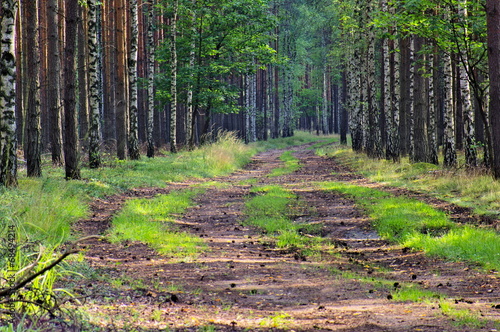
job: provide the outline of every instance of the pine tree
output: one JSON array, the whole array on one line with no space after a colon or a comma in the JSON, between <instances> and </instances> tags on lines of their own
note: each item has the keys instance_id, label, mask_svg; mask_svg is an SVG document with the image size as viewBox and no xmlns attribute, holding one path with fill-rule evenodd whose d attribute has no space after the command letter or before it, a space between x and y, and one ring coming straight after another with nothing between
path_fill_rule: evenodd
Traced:
<instances>
[{"instance_id":1,"label":"pine tree","mask_svg":"<svg viewBox=\"0 0 500 332\"><path fill-rule=\"evenodd\" d=\"M77 134L76 111L75 60L78 13L78 0L65 0L65 23L66 29L65 33L64 66L64 122L64 143L65 175L66 179L80 179L80 171L78 151L78 139Z\"/></svg>"},{"instance_id":2,"label":"pine tree","mask_svg":"<svg viewBox=\"0 0 500 332\"><path fill-rule=\"evenodd\" d=\"M47 1L48 43L48 62L50 65L50 70L48 70L47 85L47 98L49 117L49 125L52 159L53 165L62 165L62 160L61 112L61 94L60 96L61 86L60 78L61 72L61 61L59 45L59 36L58 27L60 22L59 7L58 0L49 0Z\"/></svg>"},{"instance_id":3,"label":"pine tree","mask_svg":"<svg viewBox=\"0 0 500 332\"><path fill-rule=\"evenodd\" d=\"M488 59L489 76L490 78L490 100L489 104L492 145L492 150L493 154L492 159L492 167L493 177L496 179L500 179L500 3L495 0L486 0L487 22Z\"/></svg>"},{"instance_id":4,"label":"pine tree","mask_svg":"<svg viewBox=\"0 0 500 332\"><path fill-rule=\"evenodd\" d=\"M26 29L26 46L28 50L26 55L28 72L26 71L25 76L28 86L26 104L26 131L25 154L27 165L27 175L33 177L37 177L41 176L41 147L40 88L40 55L38 31L38 1L28 0L22 0L21 3L22 8L28 22Z\"/></svg>"}]
</instances>

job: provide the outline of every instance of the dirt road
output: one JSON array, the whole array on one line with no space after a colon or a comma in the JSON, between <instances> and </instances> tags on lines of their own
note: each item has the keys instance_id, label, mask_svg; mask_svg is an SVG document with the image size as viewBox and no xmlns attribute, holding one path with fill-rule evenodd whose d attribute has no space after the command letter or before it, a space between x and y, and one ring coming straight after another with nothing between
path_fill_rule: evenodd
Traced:
<instances>
[{"instance_id":1,"label":"dirt road","mask_svg":"<svg viewBox=\"0 0 500 332\"><path fill-rule=\"evenodd\" d=\"M105 331L350 331L356 332L373 331L497 331L493 320L500 321L500 309L491 306L500 303L500 275L495 272L482 273L469 266L426 257L420 253L392 245L379 238L370 225L371 221L351 201L337 194L320 190L315 183L322 181L349 181L364 185L374 185L331 159L317 156L306 146L292 148L302 167L294 173L277 177L266 177L272 169L280 166L279 157L284 150L270 151L257 155L248 167L227 177L215 179L225 186L209 186L205 193L196 199L196 206L178 219L179 228L202 238L210 248L195 259L182 261L158 255L151 249L140 243L117 245L97 241L87 248L86 258L96 275L78 291L87 299L82 307L89 315L93 328ZM304 221L322 224L321 235L335 245L335 252L306 256L293 249L278 251L259 230L242 224L244 203L252 186L276 184L293 191L308 209L308 213L297 217ZM189 187L193 183L178 183L163 189L144 189L93 203L93 218L78 223L77 231L92 235L106 230L112 216L127 198L149 197L172 190ZM392 295L403 283L438 293L450 299L456 309L467 309L490 321L478 326L456 324L457 316L452 317L436 302L423 303L395 301ZM431 199L432 204L452 210L447 204ZM469 215L457 216L465 220Z\"/></svg>"}]
</instances>

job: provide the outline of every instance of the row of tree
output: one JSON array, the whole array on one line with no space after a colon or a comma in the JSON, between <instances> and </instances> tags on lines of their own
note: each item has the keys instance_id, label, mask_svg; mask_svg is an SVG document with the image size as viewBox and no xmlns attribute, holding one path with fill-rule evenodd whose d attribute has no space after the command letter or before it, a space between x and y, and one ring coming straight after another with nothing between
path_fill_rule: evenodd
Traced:
<instances>
[{"instance_id":1,"label":"row of tree","mask_svg":"<svg viewBox=\"0 0 500 332\"><path fill-rule=\"evenodd\" d=\"M457 150L463 149L465 153L465 165L470 168L482 165L491 170L496 178L500 177L500 157L498 113L498 88L494 84L499 75L495 71L499 62L494 58L498 50L498 32L493 32L492 27L498 24L499 5L493 0L485 4L467 0L375 1L346 0L338 2L338 40L345 61L341 64L343 92L342 101L349 114L353 150L366 152L373 157L398 161L402 156L409 155L411 161L418 162L438 163L438 152L442 150L444 167L457 167ZM480 161L478 156L481 148L483 157Z\"/></svg>"},{"instance_id":2,"label":"row of tree","mask_svg":"<svg viewBox=\"0 0 500 332\"><path fill-rule=\"evenodd\" d=\"M41 154L49 150L54 164L65 163L67 179L79 179L82 151L89 167L100 167L102 151L114 151L119 159L139 159L144 148L148 157L153 157L157 147L167 144L172 152L211 140L220 129L236 131L246 142L292 135L295 128L325 133L338 132L344 144L350 131L353 150L364 151L373 157L397 161L407 154L413 162L438 163L439 150L443 151L445 167L457 166L457 149L464 149L467 167L484 165L500 176L500 152L498 116L497 59L499 37L493 16L499 12L495 1L488 1L487 6L468 0L379 1L369 0L176 0L65 0L29 1L3 0L0 13L2 41L0 73L0 184L15 185L17 176L18 147L22 147L28 176L41 176Z\"/></svg>"}]
</instances>

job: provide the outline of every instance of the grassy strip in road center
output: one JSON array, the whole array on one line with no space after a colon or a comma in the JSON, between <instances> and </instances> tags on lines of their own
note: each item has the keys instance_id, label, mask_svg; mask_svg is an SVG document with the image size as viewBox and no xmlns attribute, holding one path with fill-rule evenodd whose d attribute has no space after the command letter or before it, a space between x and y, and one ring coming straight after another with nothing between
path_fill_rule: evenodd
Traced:
<instances>
[{"instance_id":1,"label":"grassy strip in road center","mask_svg":"<svg viewBox=\"0 0 500 332\"><path fill-rule=\"evenodd\" d=\"M280 156L280 160L283 161L285 165L282 167L274 168L267 177L274 177L289 174L297 170L301 167L299 164L299 159L292 155L292 151L286 151Z\"/></svg>"},{"instance_id":2,"label":"grassy strip in road center","mask_svg":"<svg viewBox=\"0 0 500 332\"><path fill-rule=\"evenodd\" d=\"M122 210L113 220L113 226L110 231L110 239L114 242L129 240L142 242L149 245L155 249L161 254L177 257L192 257L197 255L200 251L204 250L205 246L202 240L188 233L176 230L175 220L175 216L182 213L192 205L192 198L196 195L201 193L201 189L176 191L150 199L141 198L128 201Z\"/></svg>"},{"instance_id":3,"label":"grassy strip in road center","mask_svg":"<svg viewBox=\"0 0 500 332\"><path fill-rule=\"evenodd\" d=\"M461 226L450 221L444 212L439 211L420 201L401 197L395 197L385 192L375 189L338 182L325 182L320 184L324 190L335 191L351 197L364 208L373 220L374 225L380 235L391 241L396 242L404 246L422 250L428 254L458 261L466 261L480 264L483 268L488 269L500 270L500 235L493 230L474 227L470 225Z\"/></svg>"},{"instance_id":4,"label":"grassy strip in road center","mask_svg":"<svg viewBox=\"0 0 500 332\"><path fill-rule=\"evenodd\" d=\"M280 248L294 248L312 250L325 241L321 238L308 235L317 233L321 227L320 225L293 221L295 211L301 208L296 196L291 192L277 185L270 185L268 186L256 187L250 192L257 195L246 202L246 208L245 212L247 216L246 223L259 227L268 235L276 239L276 245Z\"/></svg>"}]
</instances>

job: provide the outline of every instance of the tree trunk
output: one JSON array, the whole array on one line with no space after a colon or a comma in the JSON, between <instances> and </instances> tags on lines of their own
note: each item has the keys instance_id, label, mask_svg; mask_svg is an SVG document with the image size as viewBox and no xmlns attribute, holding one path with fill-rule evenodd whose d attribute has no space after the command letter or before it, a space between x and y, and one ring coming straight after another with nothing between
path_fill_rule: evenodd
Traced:
<instances>
[{"instance_id":1,"label":"tree trunk","mask_svg":"<svg viewBox=\"0 0 500 332\"><path fill-rule=\"evenodd\" d=\"M428 99L429 107L428 105L429 113L429 126L428 130L429 136L429 162L437 165L439 163L438 158L437 126L436 104L435 101L435 70L433 69L437 67L437 61L435 61L434 48L429 55L429 78Z\"/></svg>"},{"instance_id":2,"label":"tree trunk","mask_svg":"<svg viewBox=\"0 0 500 332\"><path fill-rule=\"evenodd\" d=\"M455 114L453 104L452 67L451 56L447 53L443 53L443 64L444 68L443 72L444 78L444 134L443 142L444 148L443 152L444 156L443 166L447 167L455 167L457 163L457 157L455 143Z\"/></svg>"},{"instance_id":3,"label":"tree trunk","mask_svg":"<svg viewBox=\"0 0 500 332\"><path fill-rule=\"evenodd\" d=\"M147 7L148 18L147 25L147 33L148 55L148 95L147 124L147 157L151 158L154 157L155 151L153 135L154 121L154 83L155 63L155 59L154 55L155 51L154 36L154 8L152 4L146 5Z\"/></svg>"},{"instance_id":4,"label":"tree trunk","mask_svg":"<svg viewBox=\"0 0 500 332\"><path fill-rule=\"evenodd\" d=\"M125 5L125 0L116 0L115 16L116 28L115 32L116 36L116 74L114 83L116 87L115 93L116 123L117 158L123 161L126 157L127 133L127 113L128 107L127 88L126 59L126 34L125 30L126 26L125 14L126 16Z\"/></svg>"},{"instance_id":5,"label":"tree trunk","mask_svg":"<svg viewBox=\"0 0 500 332\"><path fill-rule=\"evenodd\" d=\"M58 0L48 0L47 20L48 24L48 62L50 65L50 70L48 70L48 84L47 89L49 120L49 127L51 147L52 161L53 165L62 165L62 147L61 124L61 97L60 93L61 85L60 79L61 71L61 59L59 49L59 34L58 27L60 23L59 8Z\"/></svg>"},{"instance_id":6,"label":"tree trunk","mask_svg":"<svg viewBox=\"0 0 500 332\"><path fill-rule=\"evenodd\" d=\"M409 150L408 152L410 161L415 161L415 74L416 70L415 61L415 36L410 36L408 41L409 45L408 50L408 63L409 67L407 80L408 90L408 101L407 106L408 110L407 129L409 136Z\"/></svg>"},{"instance_id":7,"label":"tree trunk","mask_svg":"<svg viewBox=\"0 0 500 332\"><path fill-rule=\"evenodd\" d=\"M78 35L77 40L78 54L77 58L78 78L78 123L79 135L78 135L85 150L88 148L87 139L89 122L88 118L89 118L88 71L88 54L87 36L86 36L88 29L87 20L88 18L86 6L79 6L80 14L80 18L78 21Z\"/></svg>"},{"instance_id":8,"label":"tree trunk","mask_svg":"<svg viewBox=\"0 0 500 332\"><path fill-rule=\"evenodd\" d=\"M465 48L460 51L461 62L459 66L460 76L460 83L462 103L462 107L464 127L464 139L465 159L466 167L477 167L477 152L475 134L475 125L474 112L471 99L471 90L469 80L469 72L473 69L469 67L469 61L467 51ZM463 17L463 18L466 23L468 14L467 9L467 1L462 0L459 6L459 15ZM464 32L466 37L468 37L467 24L464 24L465 30Z\"/></svg>"},{"instance_id":9,"label":"tree trunk","mask_svg":"<svg viewBox=\"0 0 500 332\"><path fill-rule=\"evenodd\" d=\"M347 135L349 123L348 115L347 98L347 80L345 68L342 72L342 87L340 90L340 99L341 101L339 105L340 106L339 115L340 119L339 124L340 140L340 144L347 145Z\"/></svg>"},{"instance_id":10,"label":"tree trunk","mask_svg":"<svg viewBox=\"0 0 500 332\"><path fill-rule=\"evenodd\" d=\"M359 50L354 50L349 61L349 99L350 121L350 126L352 145L352 150L359 152L362 150L363 146L361 110L361 74L359 70L360 66L360 59Z\"/></svg>"},{"instance_id":11,"label":"tree trunk","mask_svg":"<svg viewBox=\"0 0 500 332\"><path fill-rule=\"evenodd\" d=\"M130 121L129 130L128 149L130 160L136 160L140 159L140 155L138 137L138 89L137 85L138 77L138 68L137 64L138 54L138 0L129 0L129 6L130 28L131 32L129 40L130 40L130 47L128 61L129 107L129 117Z\"/></svg>"},{"instance_id":12,"label":"tree trunk","mask_svg":"<svg viewBox=\"0 0 500 332\"><path fill-rule=\"evenodd\" d=\"M16 65L15 42L15 24L17 8L17 1L13 0L2 0L0 6L0 34L1 38L0 43L0 48L2 51L0 55L0 85L2 92L0 95L0 186L12 187L17 186L17 152L15 108L16 96Z\"/></svg>"},{"instance_id":13,"label":"tree trunk","mask_svg":"<svg viewBox=\"0 0 500 332\"><path fill-rule=\"evenodd\" d=\"M78 153L78 140L77 135L76 112L75 65L75 56L78 13L78 0L65 0L65 19L66 31L65 35L64 78L65 85L64 94L64 151L66 179L80 179L80 171Z\"/></svg>"},{"instance_id":14,"label":"tree trunk","mask_svg":"<svg viewBox=\"0 0 500 332\"><path fill-rule=\"evenodd\" d=\"M178 4L178 0L173 0L173 15L171 23L171 80L171 99L170 122L170 150L173 154L177 152L177 107L178 101L177 90L177 72L178 68L177 57L177 26Z\"/></svg>"},{"instance_id":15,"label":"tree trunk","mask_svg":"<svg viewBox=\"0 0 500 332\"><path fill-rule=\"evenodd\" d=\"M89 59L88 63L89 83L89 130L88 134L89 140L88 146L89 160L89 168L97 168L101 165L100 146L100 102L102 93L99 76L100 75L98 59L99 59L98 36L97 0L90 0L88 3L89 9L88 32L87 36L88 42L88 53Z\"/></svg>"},{"instance_id":16,"label":"tree trunk","mask_svg":"<svg viewBox=\"0 0 500 332\"><path fill-rule=\"evenodd\" d=\"M189 67L190 71L189 75L190 79L188 85L187 91L186 110L185 124L186 132L186 144L188 144L190 149L194 149L193 127L192 123L193 123L194 110L193 103L193 84L191 83L194 78L194 68L196 57L196 31L195 27L196 21L196 14L193 8L191 15L191 25L192 38L190 42L189 63ZM197 1L193 0L193 4Z\"/></svg>"},{"instance_id":17,"label":"tree trunk","mask_svg":"<svg viewBox=\"0 0 500 332\"><path fill-rule=\"evenodd\" d=\"M488 59L490 86L490 99L489 104L492 151L492 174L495 179L500 179L500 3L495 0L486 0L487 24Z\"/></svg>"},{"instance_id":18,"label":"tree trunk","mask_svg":"<svg viewBox=\"0 0 500 332\"><path fill-rule=\"evenodd\" d=\"M26 27L26 44L28 51L26 55L27 59L27 66L28 70L25 76L28 86L26 105L26 146L25 156L27 164L27 175L30 177L37 177L41 176L41 146L40 101L40 82L39 78L40 70L40 54L38 34L38 1L29 0L22 0L22 7L28 23Z\"/></svg>"}]
</instances>

